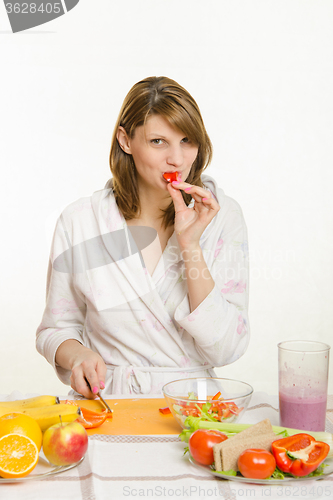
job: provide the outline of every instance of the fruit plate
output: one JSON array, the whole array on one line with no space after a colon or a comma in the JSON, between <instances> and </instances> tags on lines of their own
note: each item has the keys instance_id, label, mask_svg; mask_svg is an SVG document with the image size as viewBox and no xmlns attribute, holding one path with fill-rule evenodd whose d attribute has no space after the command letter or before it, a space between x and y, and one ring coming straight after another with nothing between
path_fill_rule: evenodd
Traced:
<instances>
[{"instance_id":1,"label":"fruit plate","mask_svg":"<svg viewBox=\"0 0 333 500\"><path fill-rule=\"evenodd\" d=\"M41 480L53 475L59 474L63 472L67 471L78 466L85 459L82 456L81 460L73 464L68 465L64 466L56 466L47 461L42 451L41 451L39 455L39 459L37 464L33 471L27 476L20 478L4 478L0 477L0 484L5 483L21 482L29 480Z\"/></svg>"},{"instance_id":2,"label":"fruit plate","mask_svg":"<svg viewBox=\"0 0 333 500\"><path fill-rule=\"evenodd\" d=\"M234 481L241 482L256 484L263 484L267 485L274 484L278 484L280 485L290 481L295 482L295 481L318 480L323 479L327 476L333 472L333 459L328 459L323 462L328 466L325 467L322 475L315 476L311 477L299 477L295 478L291 477L287 477L283 479L256 479L246 478L239 475L235 476L226 475L221 472L217 472L213 470L208 466L202 465L198 463L190 456L189 460L194 466L211 474L221 479L225 479Z\"/></svg>"}]
</instances>

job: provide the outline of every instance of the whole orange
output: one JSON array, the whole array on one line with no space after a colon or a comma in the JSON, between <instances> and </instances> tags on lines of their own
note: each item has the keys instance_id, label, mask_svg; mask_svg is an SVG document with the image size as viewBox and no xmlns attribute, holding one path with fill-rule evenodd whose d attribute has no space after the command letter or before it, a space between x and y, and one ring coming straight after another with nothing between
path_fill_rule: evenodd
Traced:
<instances>
[{"instance_id":1,"label":"whole orange","mask_svg":"<svg viewBox=\"0 0 333 500\"><path fill-rule=\"evenodd\" d=\"M0 417L0 438L8 434L20 434L29 437L33 441L34 441L39 451L40 451L42 444L42 432L36 420L29 416L22 413L9 413Z\"/></svg>"}]
</instances>

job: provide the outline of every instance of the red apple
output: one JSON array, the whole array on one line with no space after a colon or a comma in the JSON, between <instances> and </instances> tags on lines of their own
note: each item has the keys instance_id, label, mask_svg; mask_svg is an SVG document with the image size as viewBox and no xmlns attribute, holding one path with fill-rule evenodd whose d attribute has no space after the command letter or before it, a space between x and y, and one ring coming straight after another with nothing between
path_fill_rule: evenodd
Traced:
<instances>
[{"instance_id":1,"label":"red apple","mask_svg":"<svg viewBox=\"0 0 333 500\"><path fill-rule=\"evenodd\" d=\"M59 423L50 427L44 432L43 439L43 451L46 458L54 465L68 465L79 461L86 453L88 446L88 435L84 427L79 423L74 421L70 423Z\"/></svg>"}]
</instances>

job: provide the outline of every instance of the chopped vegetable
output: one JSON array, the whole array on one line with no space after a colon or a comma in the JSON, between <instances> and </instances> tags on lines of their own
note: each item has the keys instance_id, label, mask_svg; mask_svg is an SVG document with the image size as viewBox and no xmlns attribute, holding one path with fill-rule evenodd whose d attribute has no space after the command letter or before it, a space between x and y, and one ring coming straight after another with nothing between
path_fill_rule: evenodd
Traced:
<instances>
[{"instance_id":1,"label":"chopped vegetable","mask_svg":"<svg viewBox=\"0 0 333 500\"><path fill-rule=\"evenodd\" d=\"M179 177L178 178L178 173L177 171L175 172L167 172L163 173L163 177L169 182L178 181Z\"/></svg>"},{"instance_id":2,"label":"chopped vegetable","mask_svg":"<svg viewBox=\"0 0 333 500\"><path fill-rule=\"evenodd\" d=\"M84 408L81 407L81 416L76 421L83 425L86 429L94 428L98 427L103 424L108 416L109 415L107 414L112 415L107 409L101 412L97 412Z\"/></svg>"},{"instance_id":3,"label":"chopped vegetable","mask_svg":"<svg viewBox=\"0 0 333 500\"><path fill-rule=\"evenodd\" d=\"M166 415L167 414L171 414L171 411L169 407L162 407L164 408L159 408L159 410L161 413Z\"/></svg>"},{"instance_id":4,"label":"chopped vegetable","mask_svg":"<svg viewBox=\"0 0 333 500\"><path fill-rule=\"evenodd\" d=\"M244 408L243 407L239 408L234 402L226 401L221 397L220 391L204 403L199 402L197 396L193 392L189 393L188 399L186 402L182 401L177 401L177 404L173 404L173 408L180 420L184 423L185 419L190 416L203 418L211 422L221 422L227 420L231 423Z\"/></svg>"},{"instance_id":5,"label":"chopped vegetable","mask_svg":"<svg viewBox=\"0 0 333 500\"><path fill-rule=\"evenodd\" d=\"M110 417L112 414L106 408L103 412L98 412L90 410L81 406L81 414L76 421L80 423L84 428L88 429L95 428L103 424L108 416ZM66 403L71 405L78 406L74 401L67 400Z\"/></svg>"},{"instance_id":6,"label":"chopped vegetable","mask_svg":"<svg viewBox=\"0 0 333 500\"><path fill-rule=\"evenodd\" d=\"M282 472L286 472L298 477L306 476L316 470L320 464L324 461L328 454L330 448L327 443L316 441L315 438L308 434L302 433L275 441L272 444L272 451L278 467Z\"/></svg>"},{"instance_id":7,"label":"chopped vegetable","mask_svg":"<svg viewBox=\"0 0 333 500\"><path fill-rule=\"evenodd\" d=\"M221 394L220 390L218 393L213 396L212 400L216 400L220 398Z\"/></svg>"},{"instance_id":8,"label":"chopped vegetable","mask_svg":"<svg viewBox=\"0 0 333 500\"><path fill-rule=\"evenodd\" d=\"M215 472L222 473L220 474L232 476L237 476L237 471L233 470L223 471L216 471L215 469ZM211 468L214 470L213 467Z\"/></svg>"}]
</instances>

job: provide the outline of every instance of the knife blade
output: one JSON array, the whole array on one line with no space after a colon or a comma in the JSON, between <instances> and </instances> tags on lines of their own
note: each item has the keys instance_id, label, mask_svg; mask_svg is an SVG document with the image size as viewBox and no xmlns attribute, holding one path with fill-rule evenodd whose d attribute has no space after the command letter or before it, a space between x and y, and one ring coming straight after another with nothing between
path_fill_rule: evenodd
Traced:
<instances>
[{"instance_id":1,"label":"knife blade","mask_svg":"<svg viewBox=\"0 0 333 500\"><path fill-rule=\"evenodd\" d=\"M101 401L109 412L113 413L113 411L106 402L100 393L99 391L97 394L99 397Z\"/></svg>"}]
</instances>

